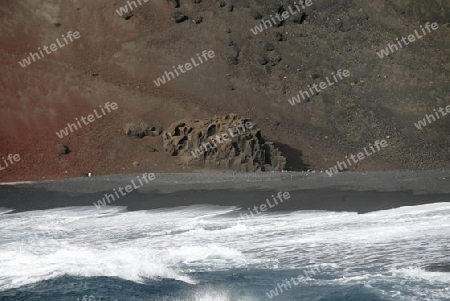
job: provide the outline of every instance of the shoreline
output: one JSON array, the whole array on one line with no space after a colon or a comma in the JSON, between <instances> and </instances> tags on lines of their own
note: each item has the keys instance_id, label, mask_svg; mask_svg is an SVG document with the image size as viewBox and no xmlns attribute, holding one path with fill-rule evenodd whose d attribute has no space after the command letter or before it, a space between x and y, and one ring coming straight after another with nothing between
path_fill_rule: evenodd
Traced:
<instances>
[{"instance_id":1,"label":"shoreline","mask_svg":"<svg viewBox=\"0 0 450 301\"><path fill-rule=\"evenodd\" d=\"M324 173L224 173L202 174L198 173L156 174L154 180L111 204L115 206L126 206L129 211L157 209L193 205L239 206L243 212L254 206L258 206L273 194L283 191L289 191L291 198L268 211L326 210L335 211L349 211L363 213L400 207L440 202L450 202L450 171L401 171L389 172L343 172L330 177ZM122 186L136 176L133 174L74 178L54 181L5 184L0 185L0 207L15 209L14 213L32 210L42 210L62 207L81 206L92 206L107 193L112 193L113 189Z\"/></svg>"}]
</instances>

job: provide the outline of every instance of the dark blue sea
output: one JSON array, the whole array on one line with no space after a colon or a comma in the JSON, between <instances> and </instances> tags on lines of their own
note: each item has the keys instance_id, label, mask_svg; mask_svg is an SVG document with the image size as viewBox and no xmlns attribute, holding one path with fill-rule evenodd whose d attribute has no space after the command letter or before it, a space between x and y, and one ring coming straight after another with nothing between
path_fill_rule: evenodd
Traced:
<instances>
[{"instance_id":1,"label":"dark blue sea","mask_svg":"<svg viewBox=\"0 0 450 301\"><path fill-rule=\"evenodd\" d=\"M426 205L400 208L363 214L349 212L303 211L268 214L240 220L238 207L196 206L128 212L125 207L76 207L16 213L7 209L0 209L0 301L15 300L75 301L152 300L252 301L258 300L371 301L403 300L407 301L450 300L450 203L437 203Z\"/></svg>"}]
</instances>

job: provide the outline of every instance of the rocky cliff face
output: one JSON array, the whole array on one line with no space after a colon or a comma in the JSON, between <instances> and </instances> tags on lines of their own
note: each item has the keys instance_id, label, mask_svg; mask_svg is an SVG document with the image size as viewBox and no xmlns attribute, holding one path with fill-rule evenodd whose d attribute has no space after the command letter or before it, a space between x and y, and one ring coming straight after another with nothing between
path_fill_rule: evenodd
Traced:
<instances>
[{"instance_id":1,"label":"rocky cliff face","mask_svg":"<svg viewBox=\"0 0 450 301\"><path fill-rule=\"evenodd\" d=\"M173 156L176 156L185 164L208 168L223 169L227 169L239 171L279 171L283 170L286 164L286 159L272 142L267 142L262 138L260 129L256 126L248 119L243 118L236 114L231 114L223 116L205 119L203 120L182 120L173 124L163 133L164 149Z\"/></svg>"}]
</instances>

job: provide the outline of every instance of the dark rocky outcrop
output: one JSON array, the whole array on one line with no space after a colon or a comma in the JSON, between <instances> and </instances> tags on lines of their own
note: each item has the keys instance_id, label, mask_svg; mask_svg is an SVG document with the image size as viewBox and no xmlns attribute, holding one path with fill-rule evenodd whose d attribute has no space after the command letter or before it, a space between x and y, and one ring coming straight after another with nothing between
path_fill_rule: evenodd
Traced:
<instances>
[{"instance_id":1,"label":"dark rocky outcrop","mask_svg":"<svg viewBox=\"0 0 450 301\"><path fill-rule=\"evenodd\" d=\"M161 134L162 132L162 128L148 125L147 123L126 123L124 127L124 131L126 135L134 137L141 138L145 136L155 137Z\"/></svg>"},{"instance_id":2,"label":"dark rocky outcrop","mask_svg":"<svg viewBox=\"0 0 450 301\"><path fill-rule=\"evenodd\" d=\"M279 171L283 170L286 164L286 159L272 142L267 142L262 138L260 129L256 126L252 124L250 120L243 118L236 114L230 114L224 116L211 118L200 120L182 120L171 125L167 129L163 134L163 143L165 151L169 152L172 156L176 156L185 164L208 168L227 169L239 171ZM241 124L241 128L237 127Z\"/></svg>"}]
</instances>

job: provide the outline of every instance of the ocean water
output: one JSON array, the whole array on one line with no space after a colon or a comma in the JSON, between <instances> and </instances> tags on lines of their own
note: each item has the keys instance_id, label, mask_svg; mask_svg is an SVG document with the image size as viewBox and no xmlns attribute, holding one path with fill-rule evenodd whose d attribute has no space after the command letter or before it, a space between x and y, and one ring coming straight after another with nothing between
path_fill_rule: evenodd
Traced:
<instances>
[{"instance_id":1,"label":"ocean water","mask_svg":"<svg viewBox=\"0 0 450 301\"><path fill-rule=\"evenodd\" d=\"M195 206L128 212L124 207L75 207L17 213L7 209L0 209L0 300L96 300L202 300L206 301L303 300L332 301L425 300L450 300L450 203L437 203L426 205L400 208L363 214L349 212L303 211L268 214L243 220L239 218L238 207Z\"/></svg>"}]
</instances>

